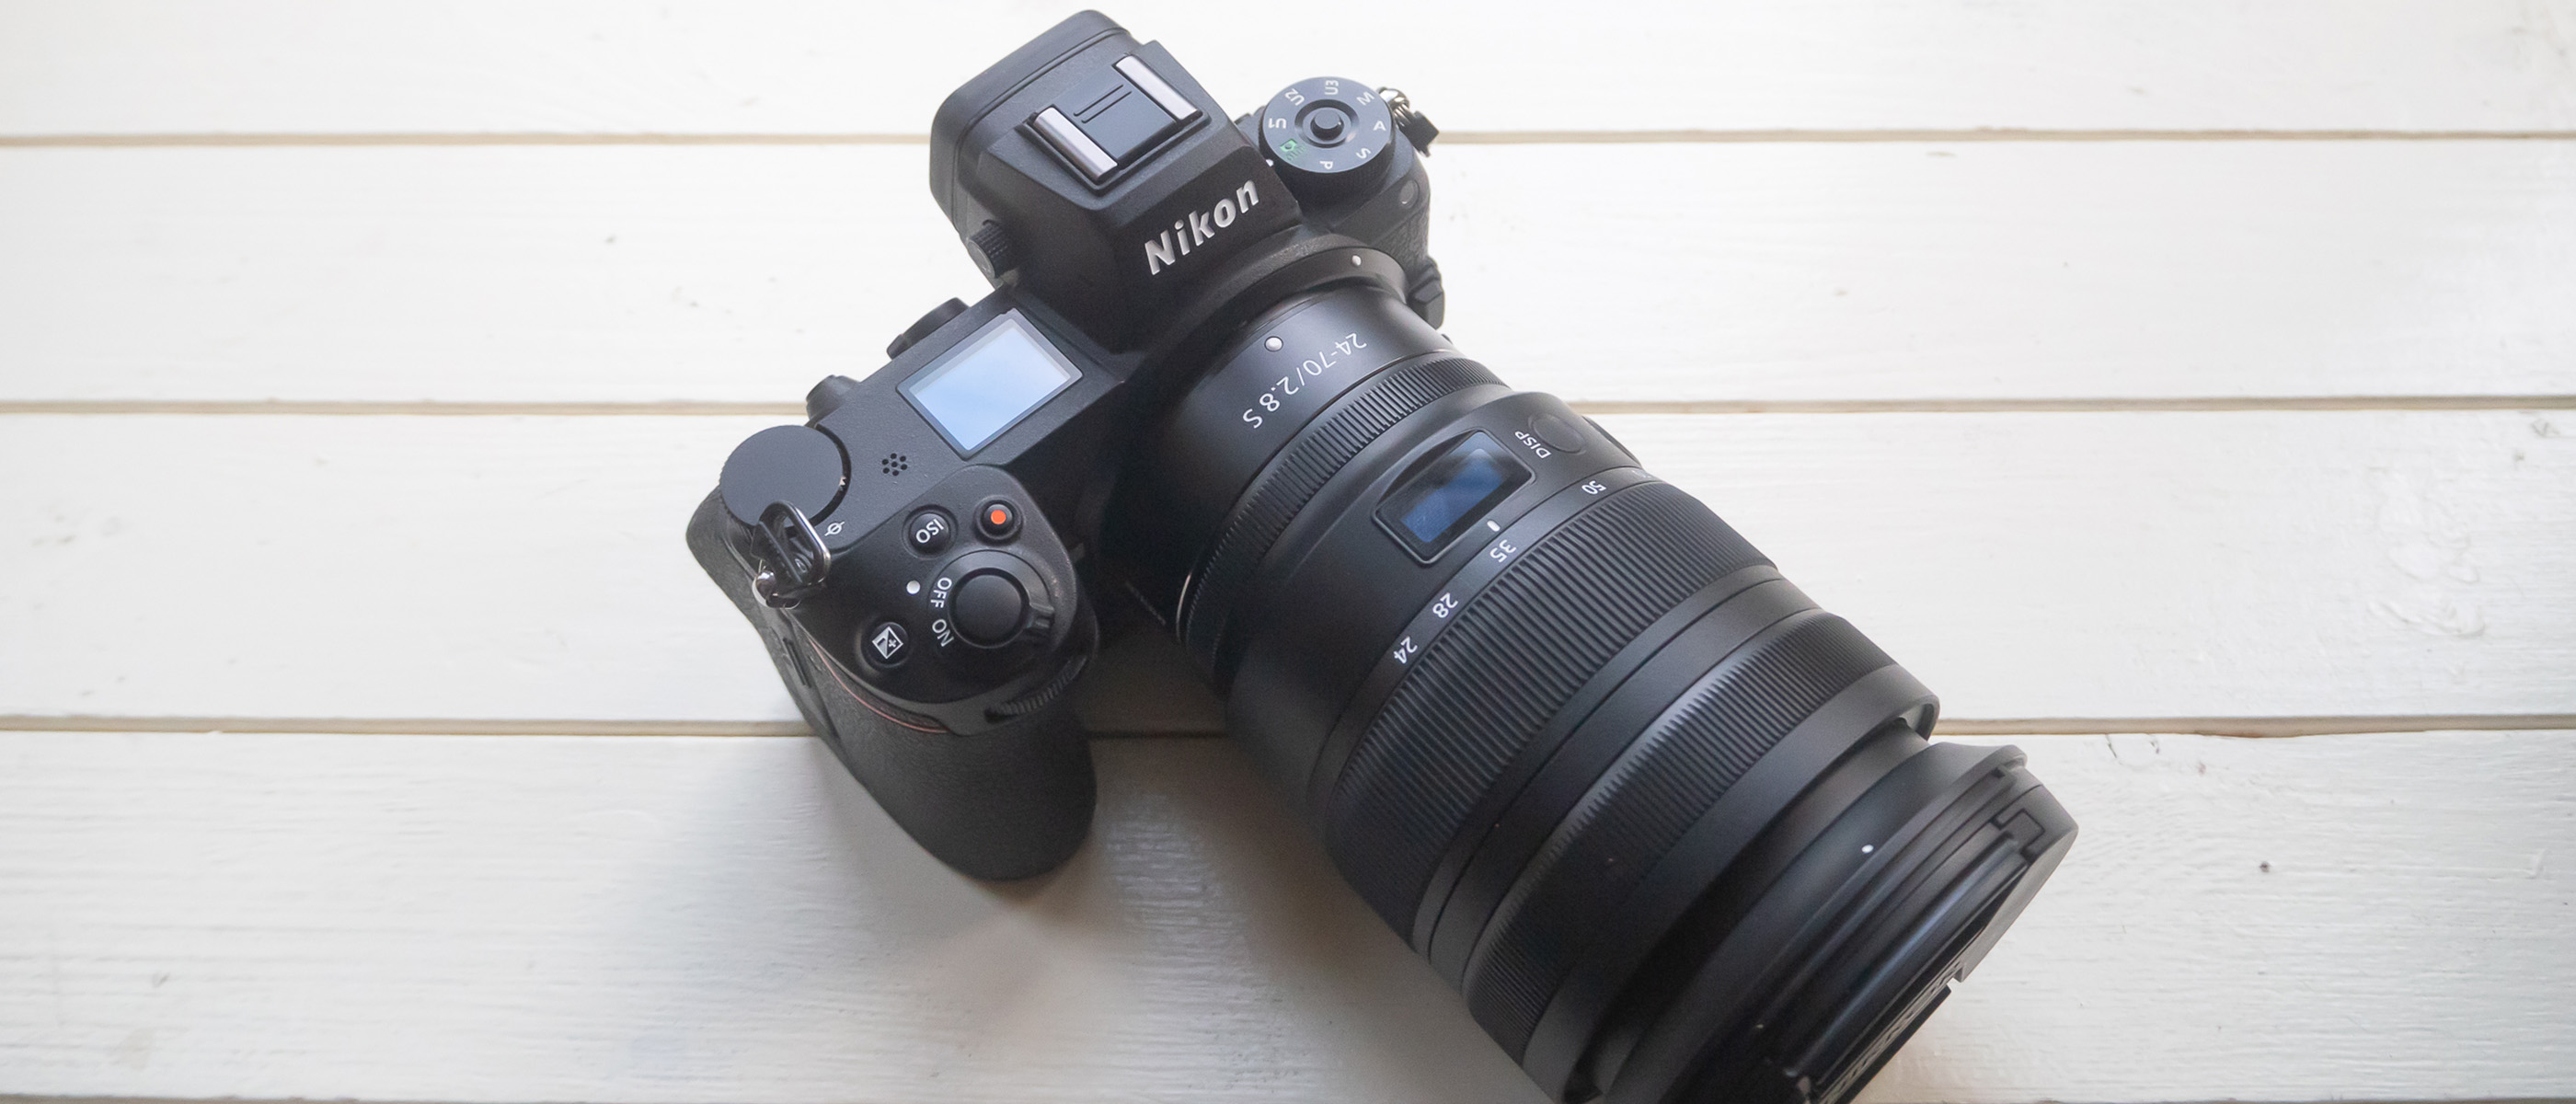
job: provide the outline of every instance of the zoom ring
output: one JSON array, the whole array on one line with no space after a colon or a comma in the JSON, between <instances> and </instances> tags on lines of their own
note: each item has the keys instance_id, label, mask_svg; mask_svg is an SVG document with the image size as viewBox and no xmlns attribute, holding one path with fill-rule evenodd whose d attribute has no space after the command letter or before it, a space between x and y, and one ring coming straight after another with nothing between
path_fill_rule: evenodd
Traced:
<instances>
[{"instance_id":1,"label":"zoom ring","mask_svg":"<svg viewBox=\"0 0 2576 1104\"><path fill-rule=\"evenodd\" d=\"M1476 596L1418 658L1363 734L1329 793L1323 819L1328 847L1348 880L1396 931L1407 931L1437 863L1480 800L1539 730L1613 657L1662 615L1716 579L1767 559L1698 501L1666 483L1644 483L1606 498L1550 533Z\"/></svg>"},{"instance_id":2,"label":"zoom ring","mask_svg":"<svg viewBox=\"0 0 2576 1104\"><path fill-rule=\"evenodd\" d=\"M1894 662L1842 618L1813 609L1792 616L1723 658L1635 739L1560 824L1489 919L1464 985L1473 1015L1515 1055L1525 1045L1554 991L1592 933L1641 878L1738 779L1805 718L1855 680Z\"/></svg>"},{"instance_id":3,"label":"zoom ring","mask_svg":"<svg viewBox=\"0 0 2576 1104\"><path fill-rule=\"evenodd\" d=\"M1416 363L1382 373L1358 385L1328 413L1316 419L1258 476L1200 566L1181 617L1182 639L1204 672L1212 672L1237 599L1276 540L1314 495L1364 449L1407 416L1441 398L1470 386L1499 382L1481 365L1459 357Z\"/></svg>"}]
</instances>

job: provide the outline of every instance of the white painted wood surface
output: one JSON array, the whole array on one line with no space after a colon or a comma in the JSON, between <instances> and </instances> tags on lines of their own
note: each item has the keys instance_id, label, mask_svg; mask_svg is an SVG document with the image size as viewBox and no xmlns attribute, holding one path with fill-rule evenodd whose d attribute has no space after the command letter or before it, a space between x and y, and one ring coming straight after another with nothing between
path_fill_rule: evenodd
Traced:
<instances>
[{"instance_id":1,"label":"white painted wood surface","mask_svg":"<svg viewBox=\"0 0 2576 1104\"><path fill-rule=\"evenodd\" d=\"M2576 714L2576 447L2576 419L2561 411L1608 416L1604 423L1666 478L1701 495L1824 605L1845 614L1944 694L1948 716L1966 719ZM0 470L47 474L0 484L0 575L21 581L0 599L0 713L273 717L763 721L795 718L751 632L688 557L677 535L735 441L777 418L19 416L0 418Z\"/></svg>"},{"instance_id":2,"label":"white painted wood surface","mask_svg":"<svg viewBox=\"0 0 2576 1104\"><path fill-rule=\"evenodd\" d=\"M912 847L820 748L803 739L0 733L0 1068L19 1092L458 1100L777 1101L1078 1100L1535 1102L1539 1097L1438 983L1352 895L1227 743L1187 738L1100 741L1104 804L1094 840L1067 869L1042 883L997 891L956 877ZM2075 855L1997 950L1874 1088L1869 1100L2311 1099L2458 1095L2543 1096L2565 1090L2576 840L2576 732L2235 739L2196 736L2020 737L2036 769L2085 822Z\"/></svg>"},{"instance_id":3,"label":"white painted wood surface","mask_svg":"<svg viewBox=\"0 0 2576 1104\"><path fill-rule=\"evenodd\" d=\"M1597 402L1801 403L2569 395L2576 381L2576 142L1459 145L1435 156L1435 245L1451 296L1447 332L1518 385ZM927 193L922 146L577 147L0 149L0 295L20 305L0 330L16 369L0 374L0 400L214 400L518 402L792 402L819 375L873 370L887 341L938 299L983 288Z\"/></svg>"},{"instance_id":4,"label":"white painted wood surface","mask_svg":"<svg viewBox=\"0 0 2576 1104\"><path fill-rule=\"evenodd\" d=\"M786 706L745 632L679 548L678 525L735 438L785 415L815 375L863 370L925 304L978 287L923 192L921 131L944 90L1068 8L1035 4L150 2L0 0L0 1096L639 1102L1526 1099L1527 1085L1214 740L1105 740L1102 831L1070 869L1038 887L978 888L926 860L809 741ZM1267 34L1236 12L1146 0L1111 9L1240 109L1314 70L1403 85L1452 133L1433 160L1453 337L1518 383L1574 397L1941 689L1960 729L2320 732L2460 726L2504 729L2239 740L2200 735L2018 737L2085 827L2076 855L1997 953L1872 1089L1871 1101L2403 1100L2576 1097L2576 803L2576 4L2566 0L2193 0L2114 6L1951 0L1580 7L1323 3L1324 35ZM1153 641L1128 639L1083 706L1103 728L1200 731L1212 703Z\"/></svg>"},{"instance_id":5,"label":"white painted wood surface","mask_svg":"<svg viewBox=\"0 0 2576 1104\"><path fill-rule=\"evenodd\" d=\"M1854 0L1776 5L1657 2L1500 8L1464 0L1406 5L1317 0L1286 12L1222 12L1175 0L1131 0L1104 8L1143 39L1163 40L1226 105L1243 111L1293 80L1325 71L1408 88L1445 127L1469 131L1973 128L2331 129L2516 131L2576 129L2576 10L2563 0L2172 0L2156 4ZM945 92L1077 5L988 1L934 5L844 5L812 0L689 0L645 6L500 0L367 6L276 0L173 7L140 0L15 0L0 7L0 71L15 74L0 105L0 132L21 134L424 133L921 133Z\"/></svg>"}]
</instances>

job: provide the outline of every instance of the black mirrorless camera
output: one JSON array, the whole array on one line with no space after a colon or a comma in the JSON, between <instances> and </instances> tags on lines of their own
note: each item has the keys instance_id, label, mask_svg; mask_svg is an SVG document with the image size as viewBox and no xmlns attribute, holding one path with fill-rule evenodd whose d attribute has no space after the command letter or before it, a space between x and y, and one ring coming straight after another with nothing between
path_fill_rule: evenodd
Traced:
<instances>
[{"instance_id":1,"label":"black mirrorless camera","mask_svg":"<svg viewBox=\"0 0 2576 1104\"><path fill-rule=\"evenodd\" d=\"M1428 244L1430 123L1398 93L1331 77L1302 81L1234 121L1167 52L1086 11L1050 29L953 93L936 113L929 150L931 191L996 290L971 307L952 299L905 331L867 378L828 377L807 396L808 421L761 431L737 447L687 530L693 554L758 631L810 727L915 840L964 874L1006 880L1056 868L1087 834L1095 786L1069 696L1109 619L1149 617L1177 637L1226 700L1227 726L1306 817L1349 882L1466 1000L1475 1017L1548 1093L1566 1101L1846 1101L1990 948L2069 849L2076 827L2014 750L1929 743L1935 696L1844 620L1821 610L1700 501L1653 476L1605 429L1551 396L1511 390L1439 333L1444 294Z\"/></svg>"}]
</instances>

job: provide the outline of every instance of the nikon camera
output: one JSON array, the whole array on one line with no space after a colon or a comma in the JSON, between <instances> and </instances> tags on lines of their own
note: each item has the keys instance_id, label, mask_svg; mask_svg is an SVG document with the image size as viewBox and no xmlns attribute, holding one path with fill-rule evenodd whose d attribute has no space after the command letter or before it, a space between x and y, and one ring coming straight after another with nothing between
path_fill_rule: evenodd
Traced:
<instances>
[{"instance_id":1,"label":"nikon camera","mask_svg":"<svg viewBox=\"0 0 2576 1104\"><path fill-rule=\"evenodd\" d=\"M1092 765L1069 698L1109 623L1149 619L1176 637L1226 702L1227 726L1304 817L1356 892L1462 996L1476 1019L1546 1092L1564 1101L1847 1101L1995 943L2071 846L2075 825L2012 749L1929 743L1936 697L1848 622L1819 608L1704 504L1648 473L1619 439L1553 396L1512 390L1439 331L1445 295L1428 243L1430 122L1400 94L1351 79L1310 78L1233 120L1166 50L1086 11L1051 28L948 96L932 122L930 191L995 290L971 306L950 299L896 338L873 374L823 379L806 398L808 419L742 441L687 529L692 553L758 632L811 729L921 846L968 876L1013 880L1053 870L1084 840L1095 796Z\"/></svg>"}]
</instances>

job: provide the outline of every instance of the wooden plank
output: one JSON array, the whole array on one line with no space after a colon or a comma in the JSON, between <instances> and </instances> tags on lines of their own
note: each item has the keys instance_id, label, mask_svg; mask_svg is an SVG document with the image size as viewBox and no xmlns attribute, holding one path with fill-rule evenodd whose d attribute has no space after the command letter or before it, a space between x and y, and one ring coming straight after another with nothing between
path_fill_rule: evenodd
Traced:
<instances>
[{"instance_id":1,"label":"wooden plank","mask_svg":"<svg viewBox=\"0 0 2576 1104\"><path fill-rule=\"evenodd\" d=\"M0 1090L35 1094L481 1101L1537 1100L1438 982L1362 906L1225 742L1169 739L1099 742L1103 805L1094 843L1051 880L1000 889L966 882L926 859L810 741L791 739L0 733ZM1872 1089L1870 1101L2358 1100L2565 1095L2576 1087L2564 996L2576 983L2567 856L2576 848L2576 733L2357 735L2268 741L2183 736L2023 737L2034 768L2082 821L2084 836L2046 894Z\"/></svg>"},{"instance_id":2,"label":"wooden plank","mask_svg":"<svg viewBox=\"0 0 2576 1104\"><path fill-rule=\"evenodd\" d=\"M1721 129L2042 128L2519 130L2576 128L2576 9L2562 0L2315 0L2257 5L2191 0L2117 10L2027 2L1860 0L1790 5L1699 5L1680 0L1610 7L1500 10L1468 3L1373 4L1320 0L1299 7L1297 35L1254 13L1218 13L1172 0L1129 0L1110 12L1144 38L1160 38L1234 111L1250 110L1285 83L1324 71L1406 87L1447 127L1472 131ZM338 5L252 0L182 9L118 0L11 4L0 15L0 133L921 133L946 92L1069 10L1000 0L910 8L791 2L684 2L633 8L555 2Z\"/></svg>"},{"instance_id":3,"label":"wooden plank","mask_svg":"<svg viewBox=\"0 0 2576 1104\"><path fill-rule=\"evenodd\" d=\"M1707 499L1825 606L1848 616L1941 692L1952 718L2247 718L2576 713L2576 441L2562 412L2435 412L1608 416L1603 420L1657 471ZM750 633L684 552L680 527L737 440L773 419L734 417L18 416L1 419L0 547L0 714L742 722L794 717Z\"/></svg>"},{"instance_id":4,"label":"wooden plank","mask_svg":"<svg viewBox=\"0 0 2576 1104\"><path fill-rule=\"evenodd\" d=\"M1449 334L1520 384L1591 402L1845 403L2326 399L2576 394L2576 142L2359 143L1467 146L1439 154L1436 244L1449 283ZM985 290L924 191L920 147L475 148L0 150L0 366L0 401L793 402L822 374L873 370L887 338L940 298Z\"/></svg>"}]
</instances>

